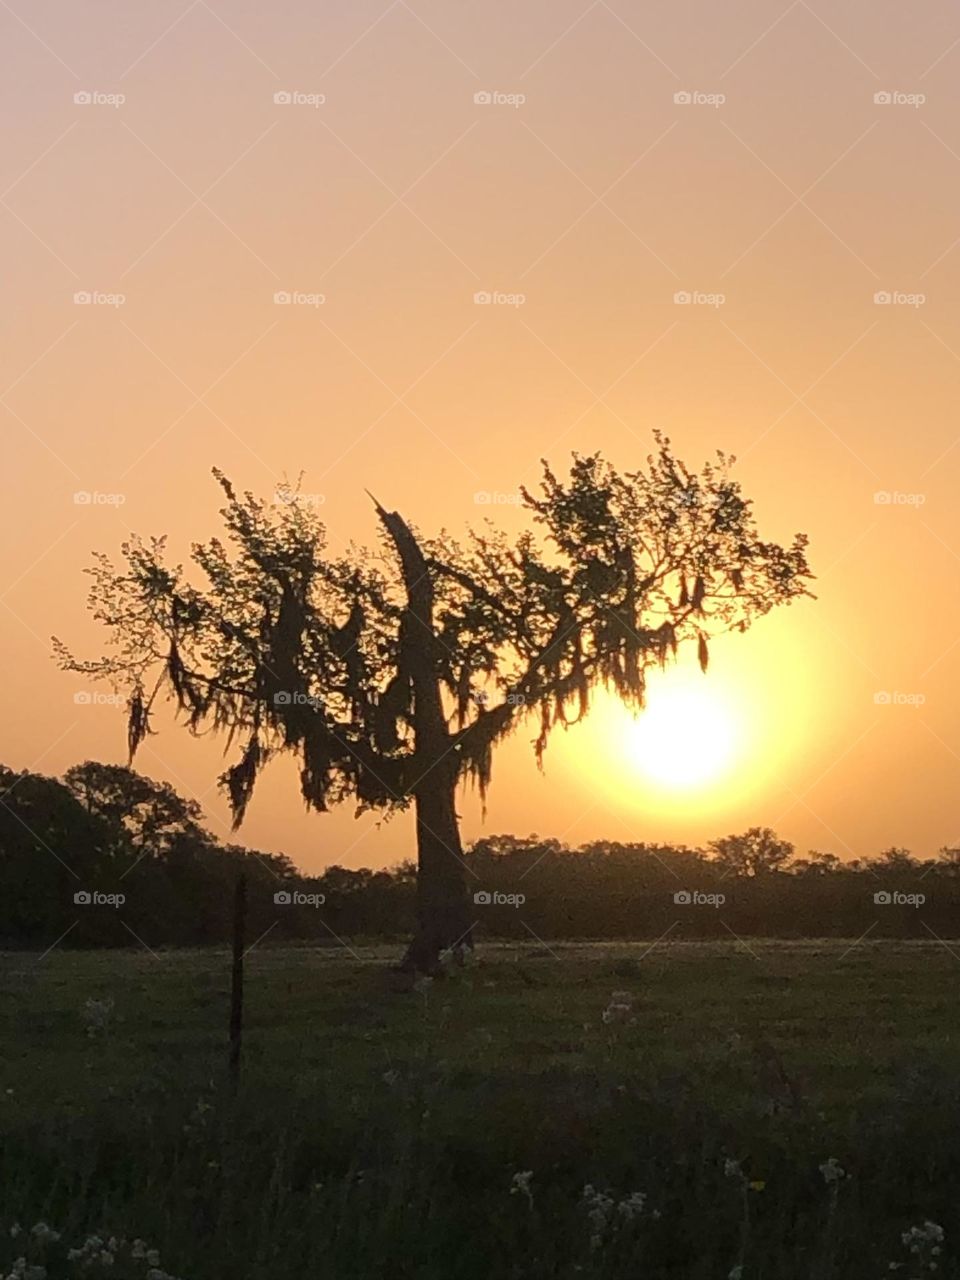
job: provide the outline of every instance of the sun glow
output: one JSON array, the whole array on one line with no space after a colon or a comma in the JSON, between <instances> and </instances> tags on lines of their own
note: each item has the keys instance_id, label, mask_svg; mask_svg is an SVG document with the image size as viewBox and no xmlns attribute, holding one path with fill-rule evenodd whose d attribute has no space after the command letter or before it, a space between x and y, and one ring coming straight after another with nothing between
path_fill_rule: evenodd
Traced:
<instances>
[{"instance_id":1,"label":"sun glow","mask_svg":"<svg viewBox=\"0 0 960 1280\"><path fill-rule=\"evenodd\" d=\"M742 748L741 711L718 683L704 677L701 672L677 668L650 682L647 708L636 717L629 720L625 728L625 749L631 763L654 784L672 790L690 790L718 782L733 770Z\"/></svg>"}]
</instances>

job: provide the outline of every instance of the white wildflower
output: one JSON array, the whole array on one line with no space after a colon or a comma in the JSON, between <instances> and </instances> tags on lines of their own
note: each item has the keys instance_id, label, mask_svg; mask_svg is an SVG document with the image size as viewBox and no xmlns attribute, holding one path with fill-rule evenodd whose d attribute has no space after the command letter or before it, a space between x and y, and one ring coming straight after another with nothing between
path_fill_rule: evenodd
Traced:
<instances>
[{"instance_id":1,"label":"white wildflower","mask_svg":"<svg viewBox=\"0 0 960 1280\"><path fill-rule=\"evenodd\" d=\"M533 1197L531 1189L531 1183L533 1176L533 1171L529 1170L515 1173L512 1178L512 1182L510 1190L510 1195L520 1195L525 1196L532 1208L533 1202Z\"/></svg>"},{"instance_id":2,"label":"white wildflower","mask_svg":"<svg viewBox=\"0 0 960 1280\"><path fill-rule=\"evenodd\" d=\"M824 1180L828 1185L836 1183L843 1179L846 1175L844 1170L835 1157L830 1157L827 1161L819 1165L819 1169Z\"/></svg>"},{"instance_id":3,"label":"white wildflower","mask_svg":"<svg viewBox=\"0 0 960 1280\"><path fill-rule=\"evenodd\" d=\"M30 1233L39 1241L52 1243L60 1240L60 1234L52 1230L46 1223L41 1221L34 1225Z\"/></svg>"}]
</instances>

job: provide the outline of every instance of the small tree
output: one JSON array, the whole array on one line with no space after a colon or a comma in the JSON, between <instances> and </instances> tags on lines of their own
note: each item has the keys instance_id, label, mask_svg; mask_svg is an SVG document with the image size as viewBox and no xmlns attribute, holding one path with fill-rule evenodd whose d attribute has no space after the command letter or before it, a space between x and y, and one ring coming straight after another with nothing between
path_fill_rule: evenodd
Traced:
<instances>
[{"instance_id":1,"label":"small tree","mask_svg":"<svg viewBox=\"0 0 960 1280\"><path fill-rule=\"evenodd\" d=\"M771 828L754 827L739 835L732 835L713 841L710 847L715 859L728 873L747 876L756 876L783 868L794 853L794 846L788 842L780 839Z\"/></svg>"},{"instance_id":2,"label":"small tree","mask_svg":"<svg viewBox=\"0 0 960 1280\"><path fill-rule=\"evenodd\" d=\"M303 800L317 811L352 798L360 811L415 808L418 857L418 929L405 958L408 968L432 971L442 951L471 946L472 923L455 801L458 782L468 777L486 792L494 747L530 715L536 718L538 762L553 728L586 715L592 690L604 684L635 708L642 708L648 672L672 659L680 645L695 644L705 672L711 635L745 628L775 606L809 593L803 534L787 547L759 540L750 508L723 457L694 474L674 458L668 440L657 436L657 451L637 473L619 473L597 456L575 457L566 483L544 465L541 492L521 494L534 528L512 540L489 524L458 542L446 534L425 539L399 514L374 503L383 533L379 550L328 556L322 524L289 492L273 507L236 492L219 472L229 547L217 538L192 548L202 584L165 562L163 539L125 543L123 569L97 556L90 607L109 630L114 653L96 662L78 662L56 641L63 665L127 690L131 755L147 733L160 691L171 693L191 732L213 729L240 743L240 756L221 778L239 826L263 765L283 751L298 758Z\"/></svg>"}]
</instances>

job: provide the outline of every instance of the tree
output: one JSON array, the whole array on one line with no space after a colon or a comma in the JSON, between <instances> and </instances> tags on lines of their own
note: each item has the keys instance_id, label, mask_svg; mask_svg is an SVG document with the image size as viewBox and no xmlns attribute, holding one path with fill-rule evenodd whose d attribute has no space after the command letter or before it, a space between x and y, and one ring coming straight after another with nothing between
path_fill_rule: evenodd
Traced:
<instances>
[{"instance_id":1,"label":"tree","mask_svg":"<svg viewBox=\"0 0 960 1280\"><path fill-rule=\"evenodd\" d=\"M806 875L817 876L830 875L841 872L843 865L840 858L831 852L811 850L807 858L795 859L789 869L794 874L800 876Z\"/></svg>"},{"instance_id":2,"label":"tree","mask_svg":"<svg viewBox=\"0 0 960 1280\"><path fill-rule=\"evenodd\" d=\"M381 528L380 549L329 556L323 527L292 491L271 507L235 489L218 471L229 547L217 538L192 548L201 583L165 561L164 539L124 543L124 568L97 556L90 607L110 632L113 652L98 661L80 662L55 640L62 664L128 693L131 754L151 729L151 717L161 691L171 692L191 732L213 729L241 742L239 758L221 778L239 826L263 766L282 751L297 757L304 801L316 811L352 798L362 810L416 809L418 926L404 962L408 968L432 972L442 951L472 946L472 922L455 800L458 783L471 779L484 794L490 779L493 748L531 715L539 721L535 749L540 763L552 729L586 715L592 689L605 684L636 709L643 706L647 673L675 656L680 645L695 644L705 672L712 635L746 627L775 606L810 592L803 534L786 547L759 540L751 509L722 454L694 474L674 457L668 440L657 436L657 450L638 472L620 473L598 456L574 456L568 481L560 481L545 463L540 494L521 493L534 527L513 541L489 524L458 542L446 534L425 539L403 517L374 501Z\"/></svg>"},{"instance_id":3,"label":"tree","mask_svg":"<svg viewBox=\"0 0 960 1280\"><path fill-rule=\"evenodd\" d=\"M908 849L896 846L892 846L879 854L876 858L868 860L867 867L878 874L891 873L912 873L918 871L921 865Z\"/></svg>"},{"instance_id":4,"label":"tree","mask_svg":"<svg viewBox=\"0 0 960 1280\"><path fill-rule=\"evenodd\" d=\"M15 772L0 764L0 939L47 946L75 921L74 893L109 884L111 861L108 851L113 833L104 819L85 810L61 781L26 771Z\"/></svg>"},{"instance_id":5,"label":"tree","mask_svg":"<svg viewBox=\"0 0 960 1280\"><path fill-rule=\"evenodd\" d=\"M752 827L740 835L731 835L712 842L710 848L716 860L729 873L737 875L754 876L781 869L794 854L794 845L780 839L771 828Z\"/></svg>"},{"instance_id":6,"label":"tree","mask_svg":"<svg viewBox=\"0 0 960 1280\"><path fill-rule=\"evenodd\" d=\"M126 767L87 761L69 769L64 776L64 784L87 811L105 819L138 857L144 855L161 856L168 851L175 840L187 840L196 844L209 843L210 837L202 828L202 810L197 802L181 797L169 783L156 782Z\"/></svg>"}]
</instances>

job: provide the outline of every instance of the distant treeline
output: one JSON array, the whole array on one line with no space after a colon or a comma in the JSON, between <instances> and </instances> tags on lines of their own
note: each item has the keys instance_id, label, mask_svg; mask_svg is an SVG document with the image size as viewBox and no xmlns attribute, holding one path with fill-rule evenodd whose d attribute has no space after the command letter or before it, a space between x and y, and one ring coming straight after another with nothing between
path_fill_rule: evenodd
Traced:
<instances>
[{"instance_id":1,"label":"distant treeline","mask_svg":"<svg viewBox=\"0 0 960 1280\"><path fill-rule=\"evenodd\" d=\"M406 937L414 924L415 868L408 860L385 872L331 867L319 876L302 876L289 858L219 842L205 827L200 807L171 788L122 767L89 762L73 767L60 779L0 767L0 948L64 946L186 946L222 944L229 939L234 888L239 871L247 873L249 940L268 933L271 942L301 940L324 945ZM846 861L824 851L798 857L793 847L767 828L754 828L698 848L598 841L573 849L551 839L492 836L477 841L465 854L478 934L521 939L622 939L841 936L948 938L960 936L960 849L943 848L935 859L922 860L894 847L871 859Z\"/></svg>"}]
</instances>

